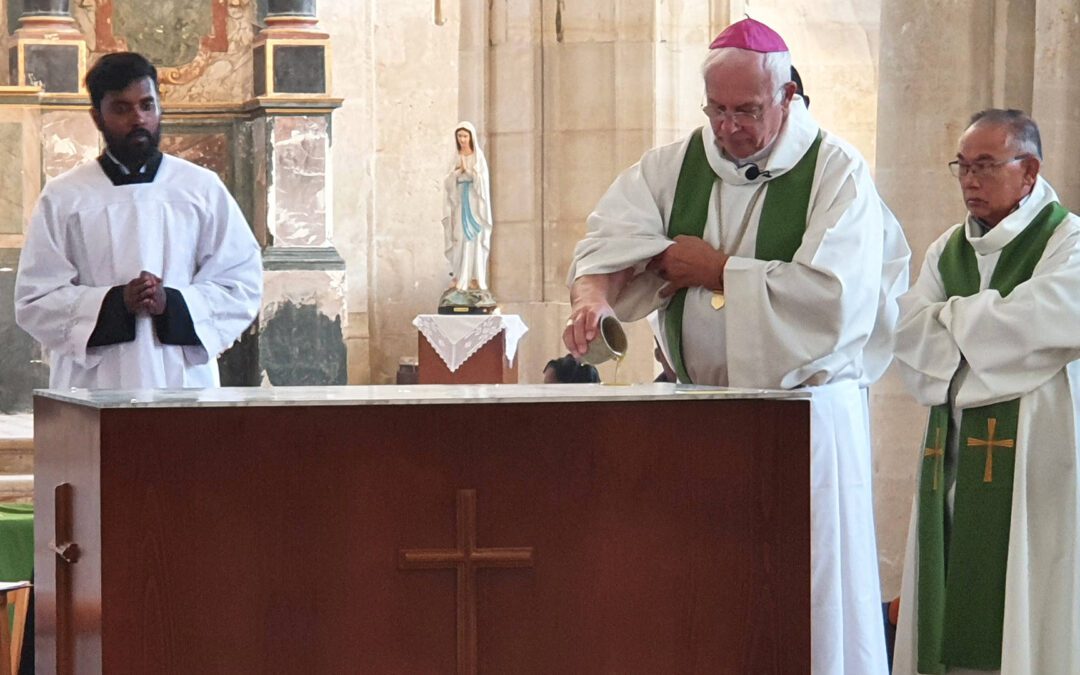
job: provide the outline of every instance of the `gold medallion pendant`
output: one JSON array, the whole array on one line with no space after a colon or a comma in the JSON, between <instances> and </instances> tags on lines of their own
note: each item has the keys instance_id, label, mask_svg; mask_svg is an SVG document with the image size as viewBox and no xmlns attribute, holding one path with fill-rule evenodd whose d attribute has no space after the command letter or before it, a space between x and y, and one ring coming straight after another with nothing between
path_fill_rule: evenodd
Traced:
<instances>
[{"instance_id":1,"label":"gold medallion pendant","mask_svg":"<svg viewBox=\"0 0 1080 675\"><path fill-rule=\"evenodd\" d=\"M725 297L722 291L714 291L711 300L711 305L714 310L720 310L725 306L726 302Z\"/></svg>"}]
</instances>

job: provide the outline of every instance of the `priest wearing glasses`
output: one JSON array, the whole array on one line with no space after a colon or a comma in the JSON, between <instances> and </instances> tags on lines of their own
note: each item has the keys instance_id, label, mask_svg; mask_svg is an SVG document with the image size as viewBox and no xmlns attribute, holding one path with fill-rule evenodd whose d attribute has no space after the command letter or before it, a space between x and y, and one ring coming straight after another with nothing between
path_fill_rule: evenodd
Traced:
<instances>
[{"instance_id":1,"label":"priest wearing glasses","mask_svg":"<svg viewBox=\"0 0 1080 675\"><path fill-rule=\"evenodd\" d=\"M81 165L46 183L33 213L15 284L16 323L48 349L51 387L134 389L218 386L217 357L249 327L259 310L262 288L261 250L235 201L215 173L158 150L162 114L155 67L138 53L113 53L102 56L86 75L93 120L103 136L105 150L98 159Z\"/></svg>"},{"instance_id":2,"label":"priest wearing glasses","mask_svg":"<svg viewBox=\"0 0 1080 675\"><path fill-rule=\"evenodd\" d=\"M919 278L902 300L895 353L908 388L929 411L924 443L918 448L919 478L905 561L895 655L895 674L1080 674L1080 490L1078 437L1080 433L1080 309L1076 304L1080 280L1080 219L1061 205L1052 187L1040 176L1042 152L1038 127L1028 115L1016 110L991 109L976 114L961 137L955 161L950 163L968 212L965 221L949 228L928 248Z\"/></svg>"},{"instance_id":3,"label":"priest wearing glasses","mask_svg":"<svg viewBox=\"0 0 1080 675\"><path fill-rule=\"evenodd\" d=\"M866 387L881 376L891 359L897 296L906 289L909 251L898 224L879 197L865 161L851 145L818 127L791 82L791 58L784 40L766 25L748 18L729 26L713 43L702 67L707 124L680 141L651 150L616 179L588 219L586 236L576 247L569 275L572 307L563 338L571 352L580 356L597 333L597 322L607 314L634 321L659 308L661 348L682 383L760 388L804 389L812 393L811 507L812 637L814 674L877 675L886 671L871 482L871 464Z\"/></svg>"}]
</instances>

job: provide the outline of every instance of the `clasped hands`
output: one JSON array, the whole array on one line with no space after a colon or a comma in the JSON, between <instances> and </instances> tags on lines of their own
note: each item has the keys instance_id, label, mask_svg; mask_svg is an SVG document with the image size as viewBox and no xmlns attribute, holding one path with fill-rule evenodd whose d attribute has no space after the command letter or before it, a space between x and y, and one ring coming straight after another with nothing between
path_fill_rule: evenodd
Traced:
<instances>
[{"instance_id":1,"label":"clasped hands","mask_svg":"<svg viewBox=\"0 0 1080 675\"><path fill-rule=\"evenodd\" d=\"M166 294L162 279L144 269L138 276L127 283L123 288L123 297L125 308L132 314L146 313L152 316L158 316L164 313L166 305Z\"/></svg>"},{"instance_id":2,"label":"clasped hands","mask_svg":"<svg viewBox=\"0 0 1080 675\"><path fill-rule=\"evenodd\" d=\"M679 235L674 238L674 243L659 254L653 257L647 265L646 270L654 272L667 284L658 291L661 298L669 298L682 288L701 287L715 291L723 291L723 273L729 256L722 251L715 248L701 238L687 235Z\"/></svg>"}]
</instances>

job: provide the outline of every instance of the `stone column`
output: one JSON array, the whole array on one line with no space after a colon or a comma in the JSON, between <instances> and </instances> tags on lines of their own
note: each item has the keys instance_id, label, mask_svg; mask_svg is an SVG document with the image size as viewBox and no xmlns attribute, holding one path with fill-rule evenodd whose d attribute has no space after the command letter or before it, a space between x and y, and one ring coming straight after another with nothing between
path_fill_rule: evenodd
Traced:
<instances>
[{"instance_id":1,"label":"stone column","mask_svg":"<svg viewBox=\"0 0 1080 675\"><path fill-rule=\"evenodd\" d=\"M489 50L494 51L495 45L492 39L492 8L490 3L461 2L459 6L460 22L458 79L459 83L458 116L473 123L483 139L490 142L491 134L488 122L488 108L496 103L490 95L490 82L491 60ZM522 94L527 97L532 95L528 87L522 86ZM497 14L501 21L507 9L504 5ZM490 148L485 144L484 149L490 158Z\"/></svg>"},{"instance_id":2,"label":"stone column","mask_svg":"<svg viewBox=\"0 0 1080 675\"><path fill-rule=\"evenodd\" d=\"M254 39L254 111L255 231L264 245L264 294L258 329L258 360L264 383L279 385L328 385L348 383L344 327L347 318L345 298L345 264L332 242L331 112L342 102L329 96L329 37L318 30L314 0L270 0L266 26Z\"/></svg>"},{"instance_id":3,"label":"stone column","mask_svg":"<svg viewBox=\"0 0 1080 675\"><path fill-rule=\"evenodd\" d=\"M1074 163L1080 149L1080 119L1075 112L1080 100L1080 83L1076 82L1075 69L1076 42L1080 37L1080 27L1074 20L1077 10L1076 3L1070 0L1039 0L1036 7L1034 50L1039 56L1033 66L1033 98L1031 113L1040 127L1045 160L1043 174L1056 190L1063 204L1075 210L1080 204L1080 176L1075 169Z\"/></svg>"},{"instance_id":4,"label":"stone column","mask_svg":"<svg viewBox=\"0 0 1080 675\"><path fill-rule=\"evenodd\" d=\"M459 80L463 92L481 88L474 82L477 73L485 72L483 67L470 68L473 50L483 42L483 58L491 78L486 87L487 99L484 109L473 112L465 106L473 102L461 100L462 115L481 113L486 116L485 124L478 129L487 142L485 149L491 170L493 213L496 228L492 237L491 284L506 312L522 313L532 332L537 321L524 304L543 298L543 236L538 225L542 217L541 197L543 182L541 169L543 126L540 118L543 92L540 76L543 61L541 47L541 10L530 3L499 3L492 4L488 29L483 35L475 35L462 49ZM512 310L505 309L506 303L523 303ZM463 15L462 32L471 31Z\"/></svg>"},{"instance_id":5,"label":"stone column","mask_svg":"<svg viewBox=\"0 0 1080 675\"><path fill-rule=\"evenodd\" d=\"M24 0L24 8L10 46L9 63L9 83L18 86L37 86L49 93L81 94L85 92L83 81L86 69L87 52L86 44L71 15L69 0Z\"/></svg>"},{"instance_id":6,"label":"stone column","mask_svg":"<svg viewBox=\"0 0 1080 675\"><path fill-rule=\"evenodd\" d=\"M993 61L984 46L994 44L994 3L983 0L885 0L882 7L876 181L882 197L900 220L913 251L913 281L927 247L942 232L965 215L957 184L945 165L955 156L957 140L972 113L993 104ZM915 462L925 426L926 412L907 393L893 369L872 391L875 493L883 598L898 596L911 499L914 489Z\"/></svg>"}]
</instances>

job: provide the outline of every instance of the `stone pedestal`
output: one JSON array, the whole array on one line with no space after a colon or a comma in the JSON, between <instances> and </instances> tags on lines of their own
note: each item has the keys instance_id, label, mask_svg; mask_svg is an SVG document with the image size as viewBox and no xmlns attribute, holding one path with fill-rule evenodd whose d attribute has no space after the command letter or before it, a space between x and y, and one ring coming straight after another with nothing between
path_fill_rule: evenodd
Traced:
<instances>
[{"instance_id":1,"label":"stone pedestal","mask_svg":"<svg viewBox=\"0 0 1080 675\"><path fill-rule=\"evenodd\" d=\"M315 0L271 0L265 21L266 27L257 35L253 44L253 71L254 93L257 97L329 95L330 90L330 52L329 35L318 30L315 12Z\"/></svg>"},{"instance_id":2,"label":"stone pedestal","mask_svg":"<svg viewBox=\"0 0 1080 675\"><path fill-rule=\"evenodd\" d=\"M25 0L24 9L9 48L9 83L18 86L36 86L49 93L85 94L84 79L87 62L87 45L70 14L69 0Z\"/></svg>"},{"instance_id":3,"label":"stone pedestal","mask_svg":"<svg viewBox=\"0 0 1080 675\"><path fill-rule=\"evenodd\" d=\"M253 89L256 99L251 103L255 184L254 222L257 235L264 244L264 294L258 329L258 360L265 385L334 385L347 383L347 357L343 327L347 320L345 305L345 263L332 243L332 179L330 175L331 113L342 101L330 98L330 47L328 35L318 30L314 0L269 0L265 25L253 42Z\"/></svg>"},{"instance_id":4,"label":"stone pedestal","mask_svg":"<svg viewBox=\"0 0 1080 675\"><path fill-rule=\"evenodd\" d=\"M470 357L455 371L451 371L422 334L418 336L419 384L516 384L518 380L517 360L512 364L506 359L506 335L501 333L484 345Z\"/></svg>"},{"instance_id":5,"label":"stone pedestal","mask_svg":"<svg viewBox=\"0 0 1080 675\"><path fill-rule=\"evenodd\" d=\"M259 324L259 360L265 382L274 385L347 385L347 354L344 335L344 325L346 321L345 298L345 264L334 248L329 247L280 248L270 247L264 253L264 286L263 307Z\"/></svg>"},{"instance_id":6,"label":"stone pedestal","mask_svg":"<svg viewBox=\"0 0 1080 675\"><path fill-rule=\"evenodd\" d=\"M323 97L301 102L258 98L253 126L255 178L255 231L265 245L263 310L260 317L258 359L265 383L277 385L347 384L347 359L344 334L345 312L345 263L332 244L331 196L333 183L329 174L330 136L330 114L341 102Z\"/></svg>"}]
</instances>

